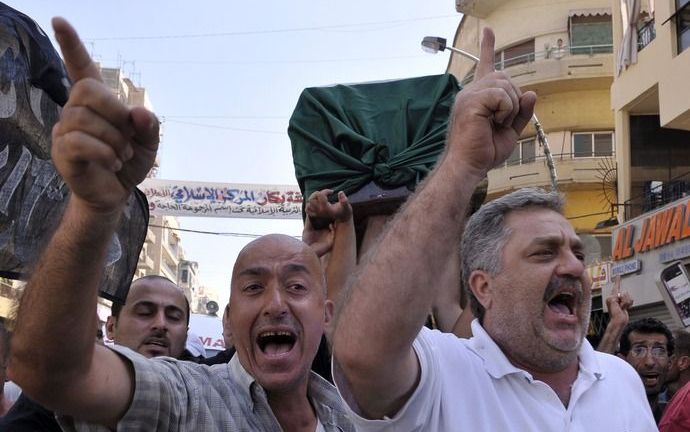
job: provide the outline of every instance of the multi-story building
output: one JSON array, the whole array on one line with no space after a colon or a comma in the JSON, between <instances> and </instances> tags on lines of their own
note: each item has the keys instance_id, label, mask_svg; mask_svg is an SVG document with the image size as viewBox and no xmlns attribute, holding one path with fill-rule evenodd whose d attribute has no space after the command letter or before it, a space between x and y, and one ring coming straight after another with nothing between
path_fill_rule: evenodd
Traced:
<instances>
[{"instance_id":1,"label":"multi-story building","mask_svg":"<svg viewBox=\"0 0 690 432\"><path fill-rule=\"evenodd\" d=\"M686 50L690 44L689 2L685 0L670 0L665 2L639 1L640 11L632 21L628 18L629 11L621 10L621 2L613 1L614 44L619 57L624 50L629 53L627 62L623 61L614 81L611 94L618 140L619 190L621 204L625 204L627 220L656 206L652 199L656 194L664 203L687 193L687 173L690 166L690 136L687 132L690 128L690 88L685 84L687 72L690 68L690 53ZM625 31L635 37L624 40ZM650 9L650 2L656 9Z\"/></svg>"},{"instance_id":2,"label":"multi-story building","mask_svg":"<svg viewBox=\"0 0 690 432\"><path fill-rule=\"evenodd\" d=\"M614 68L612 21L610 0L578 0L563 2L544 0L456 0L456 8L463 16L452 45L474 54L479 54L482 29L489 25L496 33L495 66L510 76L523 91L534 90L538 97L536 113L544 129L553 156L558 177L558 188L567 198L565 214L584 241L589 265L609 257L611 252L610 225L614 223L618 210L616 184L616 140L614 116L611 110L610 93ZM489 171L487 201L496 198L516 189L529 186L550 187L550 178L543 150L538 142L535 129L531 125L526 128L515 150L504 165ZM471 81L475 67L474 62L462 56L452 55L448 70L464 84ZM601 296L597 290L593 307L595 311L601 309ZM595 313L593 322L600 324Z\"/></svg>"},{"instance_id":3,"label":"multi-story building","mask_svg":"<svg viewBox=\"0 0 690 432\"><path fill-rule=\"evenodd\" d=\"M181 246L180 238L177 230L179 226L177 219L173 217L165 216L152 216L149 220L149 229L153 235L149 238L148 233L146 241L146 251L153 264L153 270L144 274L153 274L165 276L172 281L177 283L179 267L181 260L184 260L184 252Z\"/></svg>"},{"instance_id":4,"label":"multi-story building","mask_svg":"<svg viewBox=\"0 0 690 432\"><path fill-rule=\"evenodd\" d=\"M198 295L199 278L198 275L198 261L181 260L178 267L178 274L177 283L185 292L185 293L190 300L190 303L194 304Z\"/></svg>"},{"instance_id":5,"label":"multi-story building","mask_svg":"<svg viewBox=\"0 0 690 432\"><path fill-rule=\"evenodd\" d=\"M633 315L656 315L676 327L690 325L690 288L687 269L690 253L690 240L688 198L690 191L690 89L685 82L690 69L690 0L644 1L640 0L624 2L613 0L612 5L614 51L617 61L611 93L611 104L614 112L618 174L618 190L621 225L614 230L613 271L622 274L622 287L632 293L637 304Z\"/></svg>"}]
</instances>

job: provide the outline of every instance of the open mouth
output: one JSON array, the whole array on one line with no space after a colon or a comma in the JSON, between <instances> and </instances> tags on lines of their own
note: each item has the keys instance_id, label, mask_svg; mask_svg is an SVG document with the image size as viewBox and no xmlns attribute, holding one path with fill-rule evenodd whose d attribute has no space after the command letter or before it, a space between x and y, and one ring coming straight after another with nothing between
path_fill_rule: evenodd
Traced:
<instances>
[{"instance_id":1,"label":"open mouth","mask_svg":"<svg viewBox=\"0 0 690 432\"><path fill-rule=\"evenodd\" d=\"M292 332L286 331L267 331L259 334L256 341L258 346L263 353L269 356L277 356L290 352L296 343L296 337Z\"/></svg>"},{"instance_id":2,"label":"open mouth","mask_svg":"<svg viewBox=\"0 0 690 432\"><path fill-rule=\"evenodd\" d=\"M145 340L144 344L147 345L151 345L166 348L170 345L169 344L167 340L159 338L150 338L146 340Z\"/></svg>"},{"instance_id":3,"label":"open mouth","mask_svg":"<svg viewBox=\"0 0 690 432\"><path fill-rule=\"evenodd\" d=\"M549 308L555 312L560 314L567 315L574 315L575 311L576 300L576 296L572 293L568 292L561 292L552 298L548 303Z\"/></svg>"},{"instance_id":4,"label":"open mouth","mask_svg":"<svg viewBox=\"0 0 690 432\"><path fill-rule=\"evenodd\" d=\"M655 387L659 382L659 374L647 374L641 376L645 387Z\"/></svg>"}]
</instances>

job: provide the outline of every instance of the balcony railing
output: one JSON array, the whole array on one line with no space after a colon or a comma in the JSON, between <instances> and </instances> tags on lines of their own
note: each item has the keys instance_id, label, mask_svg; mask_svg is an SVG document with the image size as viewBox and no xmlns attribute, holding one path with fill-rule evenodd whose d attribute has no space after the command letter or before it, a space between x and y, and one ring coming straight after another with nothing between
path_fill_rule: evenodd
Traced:
<instances>
[{"instance_id":1,"label":"balcony railing","mask_svg":"<svg viewBox=\"0 0 690 432\"><path fill-rule=\"evenodd\" d=\"M584 160L596 158L611 158L615 157L615 152L613 151L608 154L596 154L593 152L590 156L585 156L580 152L576 153L572 152L555 154L551 153L556 164L560 161L571 160ZM547 156L541 155L537 155L511 161L507 161L502 165L494 169L509 168L515 166L526 165L545 161Z\"/></svg>"},{"instance_id":2,"label":"balcony railing","mask_svg":"<svg viewBox=\"0 0 690 432\"><path fill-rule=\"evenodd\" d=\"M613 52L613 44L601 44L599 45L591 45L554 47L544 50L504 59L495 63L496 70L502 70L521 65L529 69L535 61L551 59L560 60L567 57L580 56L585 55L592 56L598 54L608 54ZM464 86L472 82L474 70L462 79L461 84Z\"/></svg>"},{"instance_id":3,"label":"balcony railing","mask_svg":"<svg viewBox=\"0 0 690 432\"><path fill-rule=\"evenodd\" d=\"M514 162L509 165L503 165L489 171L488 176L489 183L488 188L488 194L499 193L509 189L514 189L533 186L548 187L550 183L550 178L545 156L538 155L533 158L523 159L520 164ZM576 184L601 184L606 167L612 166L611 161L616 157L612 154L587 157L581 157L572 153L562 153L560 154L553 154L559 185Z\"/></svg>"},{"instance_id":4,"label":"balcony railing","mask_svg":"<svg viewBox=\"0 0 690 432\"><path fill-rule=\"evenodd\" d=\"M139 260L137 264L137 268L142 269L149 270L153 270L154 268L154 263L151 257L145 254L141 254L139 258Z\"/></svg>"},{"instance_id":5,"label":"balcony railing","mask_svg":"<svg viewBox=\"0 0 690 432\"><path fill-rule=\"evenodd\" d=\"M625 219L628 220L655 209L685 197L690 196L690 172L664 181L660 181L655 185L650 181L646 181L643 187L643 192L622 203L625 211Z\"/></svg>"},{"instance_id":6,"label":"balcony railing","mask_svg":"<svg viewBox=\"0 0 690 432\"><path fill-rule=\"evenodd\" d=\"M570 55L587 55L591 56L597 54L605 54L613 52L613 44L601 44L599 45L570 46Z\"/></svg>"},{"instance_id":7,"label":"balcony railing","mask_svg":"<svg viewBox=\"0 0 690 432\"><path fill-rule=\"evenodd\" d=\"M177 266L173 265L165 260L163 259L161 262L160 268L166 277L175 282L177 282Z\"/></svg>"},{"instance_id":8,"label":"balcony railing","mask_svg":"<svg viewBox=\"0 0 690 432\"><path fill-rule=\"evenodd\" d=\"M638 30L638 51L640 51L655 39L656 33L655 35L654 19L646 23L640 28Z\"/></svg>"}]
</instances>

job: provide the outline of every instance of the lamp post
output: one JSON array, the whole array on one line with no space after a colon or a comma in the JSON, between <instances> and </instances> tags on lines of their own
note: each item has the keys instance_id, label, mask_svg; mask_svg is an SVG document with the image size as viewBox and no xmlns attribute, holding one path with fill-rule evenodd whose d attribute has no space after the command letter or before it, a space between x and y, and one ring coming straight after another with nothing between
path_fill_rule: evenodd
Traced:
<instances>
[{"instance_id":1,"label":"lamp post","mask_svg":"<svg viewBox=\"0 0 690 432\"><path fill-rule=\"evenodd\" d=\"M537 138L543 149L546 159L551 182L551 187L553 191L557 191L557 176L553 157L546 136L540 123L535 113L533 113L532 120L533 125L536 131ZM445 38L430 36L425 36L421 43L422 49L426 52L434 54L447 49L452 52L463 56L477 63L480 58L466 51L447 45Z\"/></svg>"}]
</instances>

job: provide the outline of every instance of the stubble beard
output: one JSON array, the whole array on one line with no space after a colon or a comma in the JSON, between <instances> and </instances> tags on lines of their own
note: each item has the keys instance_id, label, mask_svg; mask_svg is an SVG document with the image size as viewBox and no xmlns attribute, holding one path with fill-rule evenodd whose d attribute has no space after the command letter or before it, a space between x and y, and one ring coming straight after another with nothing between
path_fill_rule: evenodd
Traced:
<instances>
[{"instance_id":1,"label":"stubble beard","mask_svg":"<svg viewBox=\"0 0 690 432\"><path fill-rule=\"evenodd\" d=\"M576 306L582 310L578 313L580 321L575 339L566 342L549 333L545 325L544 310L549 306L544 303L544 308L539 315L528 321L509 313L502 317L501 322L494 326L492 337L512 363L519 367L534 371L547 372L559 372L578 360L579 353L589 322L591 302L583 299L584 304Z\"/></svg>"},{"instance_id":2,"label":"stubble beard","mask_svg":"<svg viewBox=\"0 0 690 432\"><path fill-rule=\"evenodd\" d=\"M580 323L578 327L578 333L573 340L569 340L565 341L549 334L542 319L538 327L535 323L535 338L542 343L542 350L535 350L535 352L540 351L537 360L544 371L555 372L563 370L577 360L584 338L586 330L589 324L589 312L584 316L580 316Z\"/></svg>"}]
</instances>

